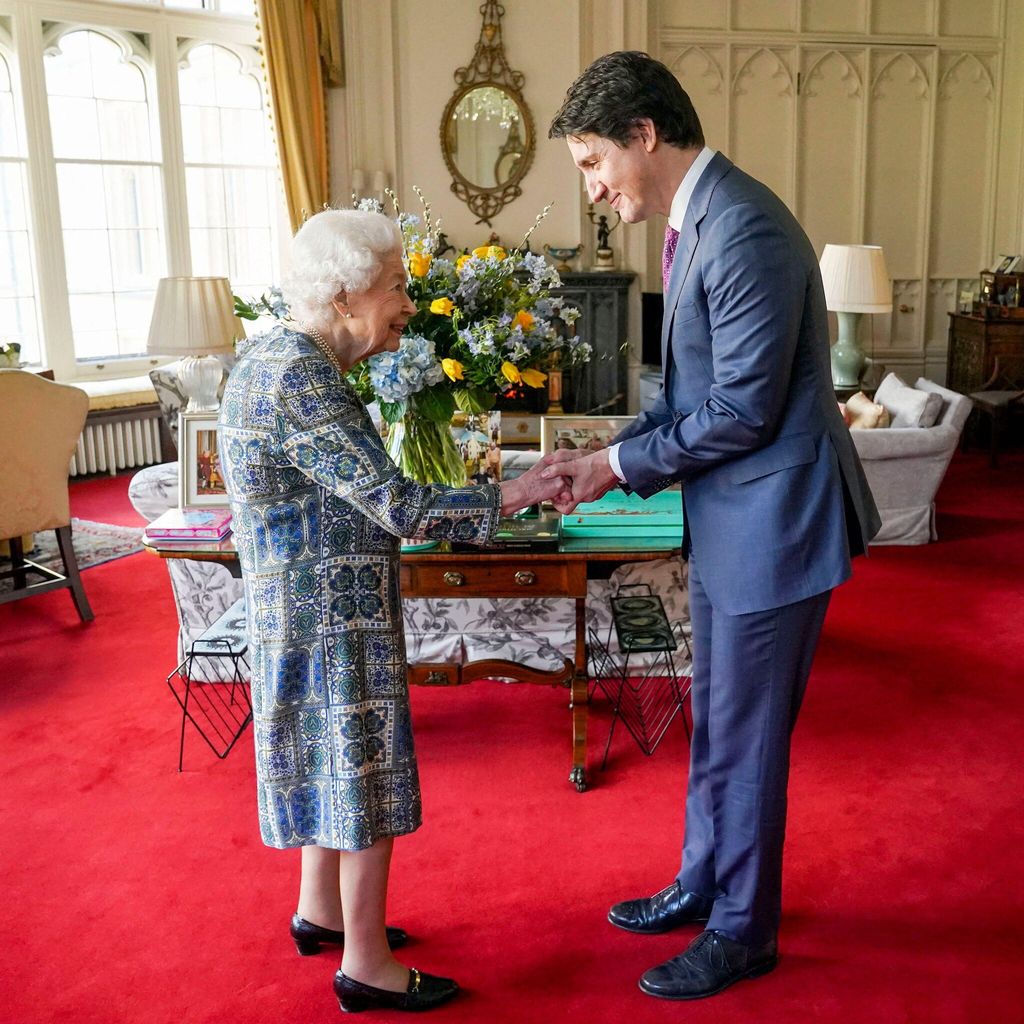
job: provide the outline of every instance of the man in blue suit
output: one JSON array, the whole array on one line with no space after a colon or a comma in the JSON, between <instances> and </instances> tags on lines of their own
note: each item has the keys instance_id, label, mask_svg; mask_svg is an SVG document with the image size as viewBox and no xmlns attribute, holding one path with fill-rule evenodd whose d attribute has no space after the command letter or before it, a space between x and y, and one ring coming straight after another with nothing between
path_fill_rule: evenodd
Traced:
<instances>
[{"instance_id":1,"label":"man in blue suit","mask_svg":"<svg viewBox=\"0 0 1024 1024\"><path fill-rule=\"evenodd\" d=\"M650 995L674 1000L705 997L776 966L791 732L797 717L832 589L849 578L851 557L864 552L881 523L832 389L825 303L816 254L802 229L778 196L705 145L700 123L688 97L667 67L641 52L619 52L599 58L573 83L548 135L565 139L594 203L606 199L627 223L668 215L663 266L666 297L662 339L663 385L655 403L619 435L615 445L596 453L556 452L549 471L571 475L574 501L591 501L619 483L645 497L682 481L686 524L693 651L692 704L693 730L681 869L672 884L652 897L615 904L608 919L620 928L646 934L704 921L705 928L683 953L643 974L639 986Z\"/></svg>"}]
</instances>

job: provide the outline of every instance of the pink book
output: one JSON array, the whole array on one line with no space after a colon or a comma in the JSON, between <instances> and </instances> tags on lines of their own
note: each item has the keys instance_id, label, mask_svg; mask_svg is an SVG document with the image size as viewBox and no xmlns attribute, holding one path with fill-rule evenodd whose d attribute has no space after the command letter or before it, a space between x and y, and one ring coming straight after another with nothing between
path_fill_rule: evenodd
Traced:
<instances>
[{"instance_id":1,"label":"pink book","mask_svg":"<svg viewBox=\"0 0 1024 1024\"><path fill-rule=\"evenodd\" d=\"M229 532L232 515L228 508L208 508L186 507L169 509L147 526L145 532L152 539L172 539L220 540Z\"/></svg>"}]
</instances>

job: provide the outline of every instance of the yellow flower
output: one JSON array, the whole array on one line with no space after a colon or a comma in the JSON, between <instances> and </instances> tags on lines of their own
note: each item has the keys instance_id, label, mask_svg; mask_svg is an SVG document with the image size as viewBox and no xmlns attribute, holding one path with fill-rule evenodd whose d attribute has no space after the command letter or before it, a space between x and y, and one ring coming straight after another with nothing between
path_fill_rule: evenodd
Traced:
<instances>
[{"instance_id":1,"label":"yellow flower","mask_svg":"<svg viewBox=\"0 0 1024 1024\"><path fill-rule=\"evenodd\" d=\"M456 264L456 270L460 272L467 261L471 258L471 254L464 254L457 259Z\"/></svg>"},{"instance_id":2,"label":"yellow flower","mask_svg":"<svg viewBox=\"0 0 1024 1024\"><path fill-rule=\"evenodd\" d=\"M502 373L506 379L512 383L520 383L522 380L522 376L518 368L512 363L508 361L503 361L501 368Z\"/></svg>"},{"instance_id":3,"label":"yellow flower","mask_svg":"<svg viewBox=\"0 0 1024 1024\"><path fill-rule=\"evenodd\" d=\"M422 278L426 276L429 270L432 260L432 255L424 253L414 252L409 254L409 270L411 275L416 278Z\"/></svg>"},{"instance_id":4,"label":"yellow flower","mask_svg":"<svg viewBox=\"0 0 1024 1024\"><path fill-rule=\"evenodd\" d=\"M463 365L457 360L450 358L446 358L442 360L442 368L444 372L451 381L463 380Z\"/></svg>"},{"instance_id":5,"label":"yellow flower","mask_svg":"<svg viewBox=\"0 0 1024 1024\"><path fill-rule=\"evenodd\" d=\"M525 331L529 331L534 326L534 318L530 313L524 310L520 310L516 315L512 323L513 327L519 326Z\"/></svg>"},{"instance_id":6,"label":"yellow flower","mask_svg":"<svg viewBox=\"0 0 1024 1024\"><path fill-rule=\"evenodd\" d=\"M476 256L483 259L493 259L500 260L506 258L506 252L502 247L491 245L489 246L481 246L474 249L472 255Z\"/></svg>"},{"instance_id":7,"label":"yellow flower","mask_svg":"<svg viewBox=\"0 0 1024 1024\"><path fill-rule=\"evenodd\" d=\"M525 369L521 371L522 382L531 387L536 388L542 387L547 379L547 375L541 371L536 369Z\"/></svg>"},{"instance_id":8,"label":"yellow flower","mask_svg":"<svg viewBox=\"0 0 1024 1024\"><path fill-rule=\"evenodd\" d=\"M455 308L454 303L448 297L442 297L432 301L430 307L430 312L433 313L446 316L451 316Z\"/></svg>"}]
</instances>

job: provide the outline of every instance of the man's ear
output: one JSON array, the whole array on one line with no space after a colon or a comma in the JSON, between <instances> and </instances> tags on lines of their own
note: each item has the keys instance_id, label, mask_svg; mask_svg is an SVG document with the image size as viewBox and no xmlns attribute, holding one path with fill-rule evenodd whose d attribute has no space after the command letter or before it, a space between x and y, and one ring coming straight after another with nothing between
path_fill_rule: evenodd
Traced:
<instances>
[{"instance_id":1,"label":"man's ear","mask_svg":"<svg viewBox=\"0 0 1024 1024\"><path fill-rule=\"evenodd\" d=\"M658 133L656 127L650 118L641 118L634 125L638 137L645 150L652 153L659 143Z\"/></svg>"}]
</instances>

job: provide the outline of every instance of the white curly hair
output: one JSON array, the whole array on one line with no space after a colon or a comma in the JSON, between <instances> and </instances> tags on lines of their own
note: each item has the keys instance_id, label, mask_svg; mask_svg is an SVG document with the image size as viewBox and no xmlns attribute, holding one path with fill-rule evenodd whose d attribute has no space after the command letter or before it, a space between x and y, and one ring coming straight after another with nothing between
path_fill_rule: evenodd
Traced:
<instances>
[{"instance_id":1,"label":"white curly hair","mask_svg":"<svg viewBox=\"0 0 1024 1024\"><path fill-rule=\"evenodd\" d=\"M353 210L324 210L307 219L292 239L291 268L282 281L282 292L292 317L316 328L324 328L332 320L331 302L340 292L359 293L368 290L379 275L382 260L391 253L402 250L402 235L396 223L381 213Z\"/></svg>"}]
</instances>

